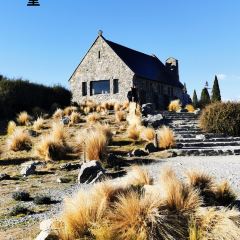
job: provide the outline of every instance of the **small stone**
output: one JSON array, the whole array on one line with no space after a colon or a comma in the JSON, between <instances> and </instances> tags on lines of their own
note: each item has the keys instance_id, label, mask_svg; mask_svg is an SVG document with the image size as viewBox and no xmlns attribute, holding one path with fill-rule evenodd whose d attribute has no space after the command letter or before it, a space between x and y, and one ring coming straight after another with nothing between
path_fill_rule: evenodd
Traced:
<instances>
[{"instance_id":1,"label":"small stone","mask_svg":"<svg viewBox=\"0 0 240 240\"><path fill-rule=\"evenodd\" d=\"M132 155L137 157L146 156L149 154L145 151L141 149L136 149L132 151Z\"/></svg>"},{"instance_id":2,"label":"small stone","mask_svg":"<svg viewBox=\"0 0 240 240\"><path fill-rule=\"evenodd\" d=\"M1 174L0 175L0 181L4 180L8 180L11 179L10 175L3 173Z\"/></svg>"},{"instance_id":3,"label":"small stone","mask_svg":"<svg viewBox=\"0 0 240 240\"><path fill-rule=\"evenodd\" d=\"M158 150L153 143L148 143L145 147L145 151L149 152L147 153L152 153L158 151Z\"/></svg>"},{"instance_id":4,"label":"small stone","mask_svg":"<svg viewBox=\"0 0 240 240\"><path fill-rule=\"evenodd\" d=\"M57 177L57 182L60 183L68 183L72 180L71 179L59 177L58 179Z\"/></svg>"},{"instance_id":5,"label":"small stone","mask_svg":"<svg viewBox=\"0 0 240 240\"><path fill-rule=\"evenodd\" d=\"M196 135L196 139L203 140L207 139L206 138L204 134L198 134L200 135Z\"/></svg>"},{"instance_id":6,"label":"small stone","mask_svg":"<svg viewBox=\"0 0 240 240\"><path fill-rule=\"evenodd\" d=\"M60 164L60 169L69 171L81 168L81 165L77 163L78 164L70 163L66 163L61 165Z\"/></svg>"},{"instance_id":7,"label":"small stone","mask_svg":"<svg viewBox=\"0 0 240 240\"><path fill-rule=\"evenodd\" d=\"M37 132L33 130L28 130L29 135L33 137L36 137L37 136Z\"/></svg>"},{"instance_id":8,"label":"small stone","mask_svg":"<svg viewBox=\"0 0 240 240\"><path fill-rule=\"evenodd\" d=\"M63 117L61 120L61 122L65 125L69 124L70 120L70 118L68 117Z\"/></svg>"}]
</instances>

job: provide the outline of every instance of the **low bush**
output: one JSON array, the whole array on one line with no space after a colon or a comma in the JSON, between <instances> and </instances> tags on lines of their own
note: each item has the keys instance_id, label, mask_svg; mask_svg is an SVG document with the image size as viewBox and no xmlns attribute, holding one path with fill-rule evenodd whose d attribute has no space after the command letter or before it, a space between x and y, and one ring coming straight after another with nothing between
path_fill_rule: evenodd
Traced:
<instances>
[{"instance_id":1,"label":"low bush","mask_svg":"<svg viewBox=\"0 0 240 240\"><path fill-rule=\"evenodd\" d=\"M168 107L169 112L170 111L174 111L175 112L181 109L181 104L179 99L171 101Z\"/></svg>"},{"instance_id":2,"label":"low bush","mask_svg":"<svg viewBox=\"0 0 240 240\"><path fill-rule=\"evenodd\" d=\"M50 204L52 203L51 198L48 196L38 196L34 197L34 198L33 202L37 205Z\"/></svg>"},{"instance_id":3,"label":"low bush","mask_svg":"<svg viewBox=\"0 0 240 240\"><path fill-rule=\"evenodd\" d=\"M156 134L154 129L150 127L143 127L140 131L140 137L142 140L150 142L154 141L155 137L155 133Z\"/></svg>"},{"instance_id":4,"label":"low bush","mask_svg":"<svg viewBox=\"0 0 240 240\"><path fill-rule=\"evenodd\" d=\"M205 107L202 112L200 118L200 126L204 131L208 132L217 133L221 133L233 136L240 136L240 103L236 102L216 102Z\"/></svg>"},{"instance_id":5,"label":"low bush","mask_svg":"<svg viewBox=\"0 0 240 240\"><path fill-rule=\"evenodd\" d=\"M25 207L21 205L18 205L14 207L13 208L10 212L10 216L26 215L33 213L33 212L26 207Z\"/></svg>"},{"instance_id":6,"label":"low bush","mask_svg":"<svg viewBox=\"0 0 240 240\"><path fill-rule=\"evenodd\" d=\"M16 192L15 191L12 195L12 198L17 201L28 201L30 200L30 196L28 192L20 191Z\"/></svg>"}]
</instances>

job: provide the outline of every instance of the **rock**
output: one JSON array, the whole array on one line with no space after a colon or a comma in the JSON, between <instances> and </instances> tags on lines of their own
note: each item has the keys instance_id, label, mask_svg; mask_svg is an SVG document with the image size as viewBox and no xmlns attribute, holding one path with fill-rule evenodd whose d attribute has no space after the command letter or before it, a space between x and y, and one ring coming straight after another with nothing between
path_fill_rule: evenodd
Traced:
<instances>
[{"instance_id":1,"label":"rock","mask_svg":"<svg viewBox=\"0 0 240 240\"><path fill-rule=\"evenodd\" d=\"M69 183L71 180L72 179L59 177L58 179L57 177L57 182L60 183Z\"/></svg>"},{"instance_id":2,"label":"rock","mask_svg":"<svg viewBox=\"0 0 240 240\"><path fill-rule=\"evenodd\" d=\"M54 233L52 228L53 223L52 219L46 219L48 220L43 220L40 224L40 228L41 232L40 233L35 240L55 240L59 239Z\"/></svg>"},{"instance_id":3,"label":"rock","mask_svg":"<svg viewBox=\"0 0 240 240\"><path fill-rule=\"evenodd\" d=\"M95 160L91 160L91 161L82 164L82 165L78 175L78 183L82 183L91 184L96 182L97 181L101 181L105 176L105 171L102 167L99 161Z\"/></svg>"},{"instance_id":4,"label":"rock","mask_svg":"<svg viewBox=\"0 0 240 240\"><path fill-rule=\"evenodd\" d=\"M151 126L155 128L160 126L166 123L166 121L163 117L162 114L157 114L155 115L148 115L142 119L144 125L147 126L147 125Z\"/></svg>"},{"instance_id":5,"label":"rock","mask_svg":"<svg viewBox=\"0 0 240 240\"><path fill-rule=\"evenodd\" d=\"M60 168L61 170L65 170L69 171L81 168L81 166L78 162L77 164L71 163L66 163L61 165L60 164Z\"/></svg>"},{"instance_id":6,"label":"rock","mask_svg":"<svg viewBox=\"0 0 240 240\"><path fill-rule=\"evenodd\" d=\"M198 136L197 134L195 138L201 140L205 140L206 138L204 134L198 134Z\"/></svg>"},{"instance_id":7,"label":"rock","mask_svg":"<svg viewBox=\"0 0 240 240\"><path fill-rule=\"evenodd\" d=\"M61 120L61 122L65 125L69 124L70 120L70 118L68 117L63 117Z\"/></svg>"},{"instance_id":8,"label":"rock","mask_svg":"<svg viewBox=\"0 0 240 240\"><path fill-rule=\"evenodd\" d=\"M132 151L131 155L137 157L146 156L149 154L147 152L141 149L136 149Z\"/></svg>"},{"instance_id":9,"label":"rock","mask_svg":"<svg viewBox=\"0 0 240 240\"><path fill-rule=\"evenodd\" d=\"M36 131L32 130L28 130L29 135L33 137L36 137L38 135Z\"/></svg>"},{"instance_id":10,"label":"rock","mask_svg":"<svg viewBox=\"0 0 240 240\"><path fill-rule=\"evenodd\" d=\"M143 104L141 108L141 109L143 116L147 116L149 114L154 114L155 108L154 104L152 103L145 103L147 104Z\"/></svg>"},{"instance_id":11,"label":"rock","mask_svg":"<svg viewBox=\"0 0 240 240\"><path fill-rule=\"evenodd\" d=\"M34 174L36 169L36 163L32 161L30 162L29 162L22 164L22 168L23 167L20 172L21 175L26 176Z\"/></svg>"},{"instance_id":12,"label":"rock","mask_svg":"<svg viewBox=\"0 0 240 240\"><path fill-rule=\"evenodd\" d=\"M159 150L157 149L159 148L155 147L156 146L152 143L148 143L145 147L145 151L147 151L149 153L155 152Z\"/></svg>"},{"instance_id":13,"label":"rock","mask_svg":"<svg viewBox=\"0 0 240 240\"><path fill-rule=\"evenodd\" d=\"M8 180L11 179L10 175L3 173L1 174L0 175L0 181L4 180Z\"/></svg>"}]
</instances>

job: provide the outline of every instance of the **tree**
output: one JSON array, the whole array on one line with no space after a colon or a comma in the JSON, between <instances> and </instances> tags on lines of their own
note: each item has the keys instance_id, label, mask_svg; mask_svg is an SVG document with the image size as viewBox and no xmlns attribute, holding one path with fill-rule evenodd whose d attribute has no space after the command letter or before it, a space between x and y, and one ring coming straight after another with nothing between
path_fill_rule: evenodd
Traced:
<instances>
[{"instance_id":1,"label":"tree","mask_svg":"<svg viewBox=\"0 0 240 240\"><path fill-rule=\"evenodd\" d=\"M201 93L201 95L200 104L202 108L209 104L211 102L209 93L206 87L204 88L203 89Z\"/></svg>"},{"instance_id":2,"label":"tree","mask_svg":"<svg viewBox=\"0 0 240 240\"><path fill-rule=\"evenodd\" d=\"M193 93L193 98L192 103L194 108L198 108L199 104L197 94L195 89Z\"/></svg>"},{"instance_id":3,"label":"tree","mask_svg":"<svg viewBox=\"0 0 240 240\"><path fill-rule=\"evenodd\" d=\"M212 96L211 101L214 102L221 101L221 97L219 85L217 76L215 74L215 78L212 90Z\"/></svg>"}]
</instances>

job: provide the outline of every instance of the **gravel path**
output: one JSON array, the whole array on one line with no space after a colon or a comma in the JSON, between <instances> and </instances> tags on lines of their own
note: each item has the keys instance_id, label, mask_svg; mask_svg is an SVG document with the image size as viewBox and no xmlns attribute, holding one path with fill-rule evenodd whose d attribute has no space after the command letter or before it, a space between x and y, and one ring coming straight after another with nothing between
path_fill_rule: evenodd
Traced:
<instances>
[{"instance_id":1,"label":"gravel path","mask_svg":"<svg viewBox=\"0 0 240 240\"><path fill-rule=\"evenodd\" d=\"M154 178L158 177L161 170L165 167L172 167L179 176L183 177L185 172L189 170L198 170L203 171L215 177L217 181L228 180L232 187L238 195L240 199L240 156L194 156L188 157L179 157L164 159L156 163L144 166Z\"/></svg>"}]
</instances>

